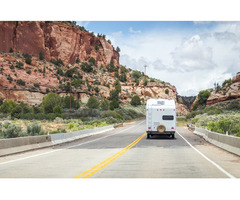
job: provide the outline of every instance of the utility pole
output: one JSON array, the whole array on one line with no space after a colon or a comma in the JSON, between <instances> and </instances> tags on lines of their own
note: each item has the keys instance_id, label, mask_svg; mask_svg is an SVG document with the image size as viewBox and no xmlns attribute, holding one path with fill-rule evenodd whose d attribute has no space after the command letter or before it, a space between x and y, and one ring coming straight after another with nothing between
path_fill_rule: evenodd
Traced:
<instances>
[{"instance_id":1,"label":"utility pole","mask_svg":"<svg viewBox=\"0 0 240 200\"><path fill-rule=\"evenodd\" d=\"M146 71L147 65L144 65L144 75L146 75Z\"/></svg>"},{"instance_id":2,"label":"utility pole","mask_svg":"<svg viewBox=\"0 0 240 200\"><path fill-rule=\"evenodd\" d=\"M70 83L70 113L71 111L71 91L72 93L71 84L71 80Z\"/></svg>"}]
</instances>

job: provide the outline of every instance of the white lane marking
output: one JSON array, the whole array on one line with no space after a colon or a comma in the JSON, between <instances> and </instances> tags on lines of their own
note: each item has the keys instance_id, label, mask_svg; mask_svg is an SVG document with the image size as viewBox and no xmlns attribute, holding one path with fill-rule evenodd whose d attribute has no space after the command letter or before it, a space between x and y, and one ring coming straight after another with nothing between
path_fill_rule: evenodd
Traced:
<instances>
[{"instance_id":1,"label":"white lane marking","mask_svg":"<svg viewBox=\"0 0 240 200\"><path fill-rule=\"evenodd\" d=\"M134 126L128 128L120 131L116 133L102 137L89 141L75 145L70 146L62 149L53 150L48 152L43 153L30 156L22 158L17 159L4 162L0 163L0 165L8 164L13 162L25 160L31 158L40 156L56 152L61 151L67 149L73 148L74 147L79 146L90 143L103 139L109 137L122 133L124 131L126 131L145 122L146 121L143 121L139 123Z\"/></svg>"},{"instance_id":2,"label":"white lane marking","mask_svg":"<svg viewBox=\"0 0 240 200\"><path fill-rule=\"evenodd\" d=\"M212 164L227 176L230 178L237 178L235 177L226 171L221 167L213 161L211 160L201 152L193 146L192 146L190 142L189 142L177 131L175 132L183 139L184 139L187 144L191 147L204 158Z\"/></svg>"}]
</instances>

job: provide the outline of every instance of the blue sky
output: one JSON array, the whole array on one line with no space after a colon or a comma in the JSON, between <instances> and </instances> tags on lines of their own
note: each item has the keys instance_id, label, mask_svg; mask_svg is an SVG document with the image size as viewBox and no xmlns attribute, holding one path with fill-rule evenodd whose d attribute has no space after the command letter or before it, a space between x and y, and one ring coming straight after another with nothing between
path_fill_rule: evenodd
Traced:
<instances>
[{"instance_id":1,"label":"blue sky","mask_svg":"<svg viewBox=\"0 0 240 200\"><path fill-rule=\"evenodd\" d=\"M77 22L91 32L105 34L107 39L110 39L114 47L120 47L120 64L135 70L143 71L143 66L147 64L147 75L170 83L176 87L179 94L185 96L197 95L199 91L213 87L215 82L220 84L226 79L230 78L239 71L240 55L240 22L233 22L187 21L82 21L84 22Z\"/></svg>"},{"instance_id":2,"label":"blue sky","mask_svg":"<svg viewBox=\"0 0 240 200\"><path fill-rule=\"evenodd\" d=\"M94 32L95 33L101 33L107 35L112 34L110 33L122 31L122 33L128 35L132 33L128 30L131 28L135 31L147 32L151 30L155 30L167 32L176 31L183 31L181 32L188 31L196 31L199 29L211 28L215 26L217 22L209 22L205 23L199 22L197 27L196 24L192 21L85 21L81 22L78 22L78 24L85 26L86 29Z\"/></svg>"}]
</instances>

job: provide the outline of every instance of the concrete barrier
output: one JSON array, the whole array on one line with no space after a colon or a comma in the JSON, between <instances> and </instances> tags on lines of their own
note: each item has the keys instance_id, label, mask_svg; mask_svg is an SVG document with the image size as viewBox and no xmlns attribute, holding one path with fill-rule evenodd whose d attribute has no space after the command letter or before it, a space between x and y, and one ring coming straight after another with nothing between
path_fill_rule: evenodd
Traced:
<instances>
[{"instance_id":1,"label":"concrete barrier","mask_svg":"<svg viewBox=\"0 0 240 200\"><path fill-rule=\"evenodd\" d=\"M49 136L43 135L45 136L32 136L15 138L3 139L0 140L0 156L16 153L25 151L33 149L45 147L50 146L52 146L51 137Z\"/></svg>"},{"instance_id":2,"label":"concrete barrier","mask_svg":"<svg viewBox=\"0 0 240 200\"><path fill-rule=\"evenodd\" d=\"M114 129L112 124L111 126L100 127L102 128L87 129L73 132L65 133L51 134L51 140L53 144L58 144L71 141L85 137L92 135L94 135L107 131Z\"/></svg>"},{"instance_id":3,"label":"concrete barrier","mask_svg":"<svg viewBox=\"0 0 240 200\"><path fill-rule=\"evenodd\" d=\"M230 152L240 156L240 138L238 137L233 136L229 135L226 135L214 132L202 128L196 127L194 133L201 136L207 141L217 146Z\"/></svg>"},{"instance_id":4,"label":"concrete barrier","mask_svg":"<svg viewBox=\"0 0 240 200\"><path fill-rule=\"evenodd\" d=\"M107 131L112 130L114 129L113 125L109 125L111 126L100 127L102 128L87 129L68 133L62 133L46 135L38 136L32 136L15 138L3 139L0 140L0 156L4 156L7 155L26 151L40 148L47 147L62 143L71 141L85 137L98 134Z\"/></svg>"}]
</instances>

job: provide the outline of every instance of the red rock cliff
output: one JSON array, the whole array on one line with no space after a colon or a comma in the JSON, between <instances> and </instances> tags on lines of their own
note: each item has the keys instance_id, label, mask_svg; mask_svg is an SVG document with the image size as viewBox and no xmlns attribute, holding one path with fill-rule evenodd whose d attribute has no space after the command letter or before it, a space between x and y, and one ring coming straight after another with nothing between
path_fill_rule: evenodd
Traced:
<instances>
[{"instance_id":1,"label":"red rock cliff","mask_svg":"<svg viewBox=\"0 0 240 200\"><path fill-rule=\"evenodd\" d=\"M95 59L98 66L102 64L105 65L111 62L112 60L115 64L119 64L119 53L114 50L113 46L104 39L99 37L97 37L90 33L79 30L76 26L71 26L59 23L48 23L37 21L26 21L20 22L13 21L9 22L0 22L0 51L4 51L8 52L11 48L15 51L19 51L23 53L27 53L31 55L38 56L40 51L43 51L46 60L55 59L61 59L65 64L70 63L74 63L78 57L82 61L87 61L91 56Z\"/></svg>"}]
</instances>

